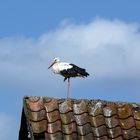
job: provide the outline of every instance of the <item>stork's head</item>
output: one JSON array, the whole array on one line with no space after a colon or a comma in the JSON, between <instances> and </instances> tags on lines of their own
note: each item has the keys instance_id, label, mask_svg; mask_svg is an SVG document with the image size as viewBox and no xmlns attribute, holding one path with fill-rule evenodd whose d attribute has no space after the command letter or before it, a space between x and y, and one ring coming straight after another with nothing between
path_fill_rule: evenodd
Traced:
<instances>
[{"instance_id":1,"label":"stork's head","mask_svg":"<svg viewBox=\"0 0 140 140\"><path fill-rule=\"evenodd\" d=\"M57 62L55 63L60 62L60 59L58 58L54 58L54 62Z\"/></svg>"},{"instance_id":2,"label":"stork's head","mask_svg":"<svg viewBox=\"0 0 140 140\"><path fill-rule=\"evenodd\" d=\"M54 58L54 60L50 66L49 65L48 69L52 67L55 63L59 63L60 61L60 59L58 58Z\"/></svg>"}]
</instances>

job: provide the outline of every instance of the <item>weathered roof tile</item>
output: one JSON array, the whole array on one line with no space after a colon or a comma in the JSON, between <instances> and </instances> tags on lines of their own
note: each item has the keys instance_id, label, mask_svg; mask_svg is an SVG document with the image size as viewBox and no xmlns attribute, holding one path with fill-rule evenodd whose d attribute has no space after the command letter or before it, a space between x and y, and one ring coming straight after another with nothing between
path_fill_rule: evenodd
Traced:
<instances>
[{"instance_id":1,"label":"weathered roof tile","mask_svg":"<svg viewBox=\"0 0 140 140\"><path fill-rule=\"evenodd\" d=\"M86 123L86 124L79 126L77 126L79 136L80 135L87 135L87 134L92 132L92 129L90 123Z\"/></svg>"},{"instance_id":2,"label":"weathered roof tile","mask_svg":"<svg viewBox=\"0 0 140 140\"><path fill-rule=\"evenodd\" d=\"M94 140L94 138L93 133L90 133L84 136L78 136L78 139L81 140ZM72 140L72 139L71 138L71 140Z\"/></svg>"},{"instance_id":3,"label":"weathered roof tile","mask_svg":"<svg viewBox=\"0 0 140 140\"><path fill-rule=\"evenodd\" d=\"M73 106L71 100L65 100L65 101L59 104L59 109L60 113L63 113L64 114L69 112L73 110L73 108L72 110Z\"/></svg>"},{"instance_id":4,"label":"weathered roof tile","mask_svg":"<svg viewBox=\"0 0 140 140\"><path fill-rule=\"evenodd\" d=\"M20 132L24 130L26 133L24 136L28 135L28 131L30 132L30 138L34 140L92 140L136 140L140 139L140 105L135 103L109 102L98 100L85 100L63 99L59 99L44 97L24 97L24 109L22 115L22 120ZM25 131L26 127L26 130L28 125L28 130ZM24 138L19 140L26 140Z\"/></svg>"},{"instance_id":5,"label":"weathered roof tile","mask_svg":"<svg viewBox=\"0 0 140 140\"><path fill-rule=\"evenodd\" d=\"M40 121L47 118L46 115L46 111L44 109L37 112L37 111L34 112L29 110L28 112L30 120L33 121Z\"/></svg>"},{"instance_id":6,"label":"weathered roof tile","mask_svg":"<svg viewBox=\"0 0 140 140\"><path fill-rule=\"evenodd\" d=\"M129 129L133 127L134 125L135 127L135 123L133 117L131 117L124 119L120 119L120 124L122 129Z\"/></svg>"},{"instance_id":7,"label":"weathered roof tile","mask_svg":"<svg viewBox=\"0 0 140 140\"><path fill-rule=\"evenodd\" d=\"M84 114L76 115L75 116L75 120L78 126L79 125L83 125L89 122L89 118L88 113L82 113Z\"/></svg>"},{"instance_id":8,"label":"weathered roof tile","mask_svg":"<svg viewBox=\"0 0 140 140\"><path fill-rule=\"evenodd\" d=\"M32 122L30 122L32 129L33 132L36 133L41 133L46 131L47 129L47 120L41 120L43 121L35 122L30 121Z\"/></svg>"},{"instance_id":9,"label":"weathered roof tile","mask_svg":"<svg viewBox=\"0 0 140 140\"><path fill-rule=\"evenodd\" d=\"M47 112L51 112L55 110L59 110L58 101L56 100L52 100L49 102L44 103L44 104L46 111Z\"/></svg>"},{"instance_id":10,"label":"weathered roof tile","mask_svg":"<svg viewBox=\"0 0 140 140\"><path fill-rule=\"evenodd\" d=\"M87 103L88 105L87 101L81 100L83 101L81 101L78 103L74 103L73 106L73 110L75 114L81 114L89 111L87 109Z\"/></svg>"},{"instance_id":11,"label":"weathered roof tile","mask_svg":"<svg viewBox=\"0 0 140 140\"><path fill-rule=\"evenodd\" d=\"M119 125L120 125L120 123L117 115L113 115L115 116L105 118L105 122L107 127L109 128L113 128Z\"/></svg>"},{"instance_id":12,"label":"weathered roof tile","mask_svg":"<svg viewBox=\"0 0 140 140\"><path fill-rule=\"evenodd\" d=\"M55 121L57 122L48 123L48 127L47 132L50 133L55 133L61 131L61 126L62 128L61 123L61 121L59 120Z\"/></svg>"},{"instance_id":13,"label":"weathered roof tile","mask_svg":"<svg viewBox=\"0 0 140 140\"><path fill-rule=\"evenodd\" d=\"M133 112L134 116L135 119L140 120L140 108L133 108Z\"/></svg>"},{"instance_id":14,"label":"weathered roof tile","mask_svg":"<svg viewBox=\"0 0 140 140\"><path fill-rule=\"evenodd\" d=\"M135 127L131 127L133 128L126 130L122 130L124 139L132 139L136 137L137 137L137 132Z\"/></svg>"},{"instance_id":15,"label":"weathered roof tile","mask_svg":"<svg viewBox=\"0 0 140 140\"><path fill-rule=\"evenodd\" d=\"M105 120L103 115L99 115L92 117L93 116L89 116L91 125L95 127L97 127L101 125L104 125L105 124Z\"/></svg>"},{"instance_id":16,"label":"weathered roof tile","mask_svg":"<svg viewBox=\"0 0 140 140\"><path fill-rule=\"evenodd\" d=\"M107 131L109 138L113 138L111 139L118 137L122 134L121 129L122 128L118 126L110 129L108 127Z\"/></svg>"},{"instance_id":17,"label":"weathered roof tile","mask_svg":"<svg viewBox=\"0 0 140 140\"><path fill-rule=\"evenodd\" d=\"M135 119L136 127L136 128L140 130L140 121L136 120Z\"/></svg>"},{"instance_id":18,"label":"weathered roof tile","mask_svg":"<svg viewBox=\"0 0 140 140\"><path fill-rule=\"evenodd\" d=\"M107 140L123 140L123 137L121 136L114 138L110 138Z\"/></svg>"},{"instance_id":19,"label":"weathered roof tile","mask_svg":"<svg viewBox=\"0 0 140 140\"><path fill-rule=\"evenodd\" d=\"M68 135L63 134L63 139L60 140L78 140L78 136L77 133L70 133L72 134Z\"/></svg>"},{"instance_id":20,"label":"weathered roof tile","mask_svg":"<svg viewBox=\"0 0 140 140\"><path fill-rule=\"evenodd\" d=\"M62 140L63 139L63 134L61 132L56 132L56 133L50 134L50 133L45 133L45 140ZM42 139L39 139L39 140L42 140ZM38 140L38 139L37 139ZM44 140L44 139L43 140Z\"/></svg>"},{"instance_id":21,"label":"weathered roof tile","mask_svg":"<svg viewBox=\"0 0 140 140\"><path fill-rule=\"evenodd\" d=\"M69 112L65 114L60 114L62 123L64 124L68 124L74 121L75 121L75 117L73 112Z\"/></svg>"},{"instance_id":22,"label":"weathered roof tile","mask_svg":"<svg viewBox=\"0 0 140 140\"><path fill-rule=\"evenodd\" d=\"M69 135L75 132L77 132L77 127L75 122L72 122L72 123L64 125L63 123L62 128L62 132L65 134Z\"/></svg>"},{"instance_id":23,"label":"weathered roof tile","mask_svg":"<svg viewBox=\"0 0 140 140\"><path fill-rule=\"evenodd\" d=\"M96 127L94 128L93 126L93 131L95 136L97 137L101 137L105 135L107 135L107 130L105 125L101 125L103 126Z\"/></svg>"},{"instance_id":24,"label":"weathered roof tile","mask_svg":"<svg viewBox=\"0 0 140 140\"><path fill-rule=\"evenodd\" d=\"M47 113L46 114L48 122L49 123L56 122L54 121L60 120L60 115L58 110L54 110L54 111Z\"/></svg>"},{"instance_id":25,"label":"weathered roof tile","mask_svg":"<svg viewBox=\"0 0 140 140\"><path fill-rule=\"evenodd\" d=\"M108 140L108 137L107 136L104 136L100 137L95 137L95 140ZM112 140L112 139L111 138L111 140Z\"/></svg>"},{"instance_id":26,"label":"weathered roof tile","mask_svg":"<svg viewBox=\"0 0 140 140\"><path fill-rule=\"evenodd\" d=\"M89 115L96 116L102 114L103 114L102 106L103 106L102 102L100 101L96 103L92 103L94 102L92 101L89 106L88 111L89 111Z\"/></svg>"},{"instance_id":27,"label":"weathered roof tile","mask_svg":"<svg viewBox=\"0 0 140 140\"><path fill-rule=\"evenodd\" d=\"M118 107L118 114L119 118L123 119L128 117L132 116L133 112L132 114L132 106L131 105L127 103L128 104L126 104L119 106Z\"/></svg>"},{"instance_id":28,"label":"weathered roof tile","mask_svg":"<svg viewBox=\"0 0 140 140\"><path fill-rule=\"evenodd\" d=\"M26 103L28 108L32 111L41 111L39 110L44 109L43 98L37 98L37 100L33 100L32 96L31 98L26 99ZM35 97L35 99L36 99L36 98Z\"/></svg>"},{"instance_id":29,"label":"weathered roof tile","mask_svg":"<svg viewBox=\"0 0 140 140\"><path fill-rule=\"evenodd\" d=\"M116 114L117 114L116 105L112 103L113 104L110 104L107 106L103 108L103 112L105 117L110 117Z\"/></svg>"},{"instance_id":30,"label":"weathered roof tile","mask_svg":"<svg viewBox=\"0 0 140 140\"><path fill-rule=\"evenodd\" d=\"M137 130L137 136L139 140L140 138L140 130Z\"/></svg>"}]
</instances>

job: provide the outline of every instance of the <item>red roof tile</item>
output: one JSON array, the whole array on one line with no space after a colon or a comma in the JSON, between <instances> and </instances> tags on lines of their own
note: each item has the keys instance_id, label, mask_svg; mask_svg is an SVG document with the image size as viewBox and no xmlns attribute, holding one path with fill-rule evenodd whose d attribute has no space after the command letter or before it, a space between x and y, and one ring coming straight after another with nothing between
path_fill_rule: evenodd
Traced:
<instances>
[{"instance_id":1,"label":"red roof tile","mask_svg":"<svg viewBox=\"0 0 140 140\"><path fill-rule=\"evenodd\" d=\"M24 109L22 115L21 130L20 128L19 140L26 140L27 136L27 132L28 131L30 134L30 139L39 140L97 140L122 140L126 139L131 140L136 140L140 139L140 105L138 104L127 103L117 102L110 102L98 100L80 100L68 99L70 100L62 99L57 99L45 97L24 97ZM25 132L25 128L22 127L27 127L27 130ZM22 133L26 132L26 134L26 135ZM23 135L25 137L22 139Z\"/></svg>"}]
</instances>

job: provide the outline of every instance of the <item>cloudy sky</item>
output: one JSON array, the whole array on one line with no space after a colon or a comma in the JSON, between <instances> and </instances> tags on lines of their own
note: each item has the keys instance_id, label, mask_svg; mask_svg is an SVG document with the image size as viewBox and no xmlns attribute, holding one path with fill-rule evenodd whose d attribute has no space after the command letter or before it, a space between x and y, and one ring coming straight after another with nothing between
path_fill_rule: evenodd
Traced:
<instances>
[{"instance_id":1,"label":"cloudy sky","mask_svg":"<svg viewBox=\"0 0 140 140\"><path fill-rule=\"evenodd\" d=\"M7 140L9 137L14 140L17 139L20 123L22 104L22 100L25 95L34 95L64 98L66 97L67 83L64 83L62 77L52 73L52 71L47 69L52 60L56 57L58 57L63 61L74 63L86 69L90 76L84 79L71 79L71 97L74 98L99 99L113 101L117 101L140 102L140 23L139 6L140 2L137 0L135 2L124 0L118 0L116 1L108 0L104 2L100 0L82 0L74 0L68 1L62 0L58 1L54 0L43 0L39 1L27 0L1 0L0 3L0 96L1 94L0 103L0 139Z\"/></svg>"}]
</instances>

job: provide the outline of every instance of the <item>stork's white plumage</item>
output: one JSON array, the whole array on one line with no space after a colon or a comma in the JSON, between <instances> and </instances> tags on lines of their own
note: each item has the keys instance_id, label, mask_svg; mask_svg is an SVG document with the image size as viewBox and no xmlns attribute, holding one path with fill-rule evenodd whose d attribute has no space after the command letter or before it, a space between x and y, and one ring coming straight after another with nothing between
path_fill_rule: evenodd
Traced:
<instances>
[{"instance_id":1,"label":"stork's white plumage","mask_svg":"<svg viewBox=\"0 0 140 140\"><path fill-rule=\"evenodd\" d=\"M87 77L89 75L86 71L86 70L77 66L73 64L64 62L59 62L61 61L57 58L55 58L53 62L49 67L48 69L52 67L52 69L55 74L59 74L63 76L64 77L64 81L68 79L68 88L67 99L69 96L69 92L70 82L70 78L73 77Z\"/></svg>"}]
</instances>

